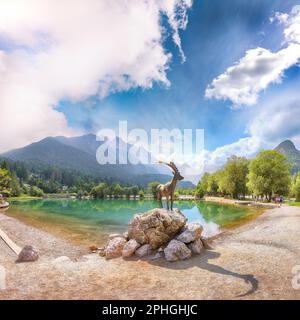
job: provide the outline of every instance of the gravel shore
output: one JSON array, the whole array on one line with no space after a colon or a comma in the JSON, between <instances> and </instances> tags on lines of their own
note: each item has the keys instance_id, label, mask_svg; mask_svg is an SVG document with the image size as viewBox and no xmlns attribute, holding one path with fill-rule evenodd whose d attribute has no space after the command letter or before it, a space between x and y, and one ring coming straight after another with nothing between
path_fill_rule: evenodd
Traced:
<instances>
[{"instance_id":1,"label":"gravel shore","mask_svg":"<svg viewBox=\"0 0 300 320\"><path fill-rule=\"evenodd\" d=\"M6 269L6 289L0 288L0 299L300 299L300 290L293 289L292 282L294 275L291 271L295 265L300 265L300 207L284 207L268 210L256 219L236 229L225 232L212 242L212 249L199 256L186 261L171 263L160 260L151 261L133 260L125 261L121 258L106 260L95 254L90 254L86 247L76 246L68 241L27 225L15 219L0 214L0 227L21 247L27 244L35 245L40 253L40 259L33 263L15 263L16 257L0 239L0 265Z\"/></svg>"}]
</instances>

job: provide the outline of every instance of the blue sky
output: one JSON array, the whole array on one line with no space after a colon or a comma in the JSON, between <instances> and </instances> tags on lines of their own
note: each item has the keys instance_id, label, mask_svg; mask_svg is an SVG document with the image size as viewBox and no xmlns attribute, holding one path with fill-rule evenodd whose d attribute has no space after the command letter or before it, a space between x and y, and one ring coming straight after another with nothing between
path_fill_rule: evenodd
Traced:
<instances>
[{"instance_id":1,"label":"blue sky","mask_svg":"<svg viewBox=\"0 0 300 320\"><path fill-rule=\"evenodd\" d=\"M172 53L173 57L167 75L171 83L169 88L161 84L154 84L153 89L132 89L126 92L112 94L101 100L94 97L89 103L85 101L73 104L66 101L59 104L59 109L66 114L70 125L88 131L94 131L104 127L115 127L119 120L128 120L129 126L147 128L205 128L205 146L209 151L221 146L232 143L248 135L245 131L249 120L262 100L266 99L286 85L293 86L300 74L298 67L293 67L285 72L285 77L281 85L271 85L261 96L256 106L247 107L233 110L230 101L220 101L205 98L205 89L212 80L241 58L247 50L260 46L273 50L277 50L282 40L282 27L270 23L269 18L276 12L290 12L296 1L254 0L250 1L232 0L219 1L215 0L204 1L194 1L193 7L189 11L189 20L186 30L181 31L182 46L186 57L186 63L181 63L178 50L171 40L169 34L165 42L165 48Z\"/></svg>"},{"instance_id":2,"label":"blue sky","mask_svg":"<svg viewBox=\"0 0 300 320\"><path fill-rule=\"evenodd\" d=\"M119 120L127 120L129 128L143 128L147 130L154 128L205 129L205 157L206 169L211 171L221 166L231 154L252 157L263 148L272 148L285 139L292 139L300 149L300 94L298 89L300 84L300 0L144 0L114 0L113 4L105 0L63 0L56 2L49 0L12 0L0 3L0 108L5 117L0 117L0 135L10 138L0 140L0 152L23 146L48 136L64 135L69 136L98 131L103 128L117 128Z\"/></svg>"}]
</instances>

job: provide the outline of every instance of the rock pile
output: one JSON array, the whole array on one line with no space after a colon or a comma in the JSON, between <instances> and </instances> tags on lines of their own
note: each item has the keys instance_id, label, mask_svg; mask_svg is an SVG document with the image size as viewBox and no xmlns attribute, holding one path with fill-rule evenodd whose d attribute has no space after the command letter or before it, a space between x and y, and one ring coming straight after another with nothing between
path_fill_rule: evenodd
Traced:
<instances>
[{"instance_id":1,"label":"rock pile","mask_svg":"<svg viewBox=\"0 0 300 320\"><path fill-rule=\"evenodd\" d=\"M100 248L100 255L104 256L108 259L119 257L128 258L135 255L140 258L156 259L164 257L168 261L176 261L190 258L194 254L198 255L204 250L205 244L205 240L201 236L203 229L199 223L191 223L187 224L187 218L177 209L170 211L163 209L154 209L143 214L134 216L128 227L128 232L121 234L111 234L107 243L103 248Z\"/></svg>"}]
</instances>

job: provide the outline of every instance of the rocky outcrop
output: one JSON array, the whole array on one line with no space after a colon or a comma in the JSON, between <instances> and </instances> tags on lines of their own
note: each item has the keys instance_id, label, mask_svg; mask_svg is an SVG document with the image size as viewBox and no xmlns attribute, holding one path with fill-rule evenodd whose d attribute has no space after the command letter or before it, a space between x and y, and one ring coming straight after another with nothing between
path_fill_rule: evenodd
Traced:
<instances>
[{"instance_id":1,"label":"rocky outcrop","mask_svg":"<svg viewBox=\"0 0 300 320\"><path fill-rule=\"evenodd\" d=\"M187 219L177 208L171 211L164 209L154 209L146 213L139 215L135 215L133 219L130 223L128 229L128 239L135 239L138 243L143 244L150 244L153 249L157 249L161 246L169 242L176 234L180 232L185 225Z\"/></svg>"},{"instance_id":2,"label":"rocky outcrop","mask_svg":"<svg viewBox=\"0 0 300 320\"><path fill-rule=\"evenodd\" d=\"M176 261L190 258L194 254L199 255L206 248L201 239L203 227L198 223L194 223L186 224L187 219L177 208L172 211L164 209L154 209L146 213L134 216L128 227L128 232L121 234L111 234L107 243L103 248L98 249L100 256L104 256L108 259L118 257L128 258L134 256L151 260L159 259L164 257L168 261Z\"/></svg>"}]
</instances>

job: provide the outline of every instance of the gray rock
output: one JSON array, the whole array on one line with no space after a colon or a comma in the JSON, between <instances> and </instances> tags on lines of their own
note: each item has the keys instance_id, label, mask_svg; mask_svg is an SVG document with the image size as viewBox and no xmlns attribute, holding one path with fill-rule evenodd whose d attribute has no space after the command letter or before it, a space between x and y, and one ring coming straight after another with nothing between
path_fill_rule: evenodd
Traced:
<instances>
[{"instance_id":1,"label":"gray rock","mask_svg":"<svg viewBox=\"0 0 300 320\"><path fill-rule=\"evenodd\" d=\"M135 239L130 239L124 246L122 252L122 257L124 257L124 258L132 256L136 250L137 249L141 246L140 245Z\"/></svg>"},{"instance_id":2,"label":"gray rock","mask_svg":"<svg viewBox=\"0 0 300 320\"><path fill-rule=\"evenodd\" d=\"M182 242L174 239L172 240L171 240L167 247L164 250L165 257L167 261L175 261L187 259L191 257L191 250Z\"/></svg>"},{"instance_id":3,"label":"gray rock","mask_svg":"<svg viewBox=\"0 0 300 320\"><path fill-rule=\"evenodd\" d=\"M105 256L107 259L119 257L123 254L122 253L123 249L126 243L127 242L125 238L121 236L122 237L115 237L109 240L105 247Z\"/></svg>"},{"instance_id":4,"label":"gray rock","mask_svg":"<svg viewBox=\"0 0 300 320\"><path fill-rule=\"evenodd\" d=\"M201 254L202 251L204 251L204 246L200 238L192 242L187 245L188 247L192 252L192 253L197 254Z\"/></svg>"},{"instance_id":5,"label":"gray rock","mask_svg":"<svg viewBox=\"0 0 300 320\"><path fill-rule=\"evenodd\" d=\"M205 249L212 249L211 245L209 244L210 240L208 238L202 237L200 238Z\"/></svg>"},{"instance_id":6,"label":"gray rock","mask_svg":"<svg viewBox=\"0 0 300 320\"><path fill-rule=\"evenodd\" d=\"M39 254L37 250L32 246L30 245L26 245L21 251L18 256L17 262L30 262L38 260L39 256Z\"/></svg>"},{"instance_id":7,"label":"gray rock","mask_svg":"<svg viewBox=\"0 0 300 320\"><path fill-rule=\"evenodd\" d=\"M185 225L187 219L180 211L179 209L175 209L171 211L164 209L160 209L156 208L141 215L135 215L133 219L130 223L128 229L128 239L135 239L138 243L143 244L150 244L153 249L156 249L167 243L179 232L180 232Z\"/></svg>"},{"instance_id":8,"label":"gray rock","mask_svg":"<svg viewBox=\"0 0 300 320\"><path fill-rule=\"evenodd\" d=\"M176 239L180 241L185 243L189 243L194 241L200 238L203 230L203 227L198 223L189 223L185 228L182 233L177 236Z\"/></svg>"},{"instance_id":9,"label":"gray rock","mask_svg":"<svg viewBox=\"0 0 300 320\"><path fill-rule=\"evenodd\" d=\"M159 252L157 252L148 257L148 260L157 260L163 257L163 253Z\"/></svg>"},{"instance_id":10,"label":"gray rock","mask_svg":"<svg viewBox=\"0 0 300 320\"><path fill-rule=\"evenodd\" d=\"M149 244L145 244L140 247L135 251L135 255L139 257L140 258L142 258L150 255L154 252L153 251L150 245Z\"/></svg>"}]
</instances>

